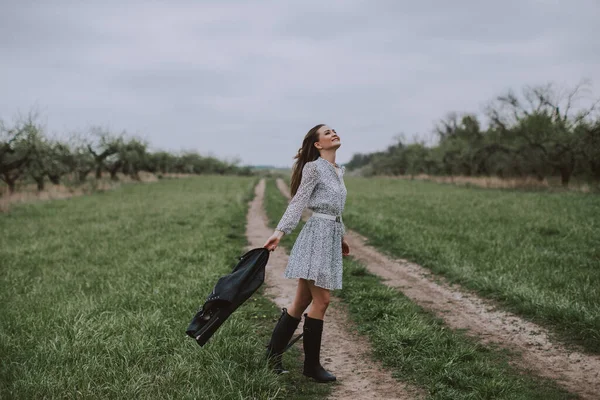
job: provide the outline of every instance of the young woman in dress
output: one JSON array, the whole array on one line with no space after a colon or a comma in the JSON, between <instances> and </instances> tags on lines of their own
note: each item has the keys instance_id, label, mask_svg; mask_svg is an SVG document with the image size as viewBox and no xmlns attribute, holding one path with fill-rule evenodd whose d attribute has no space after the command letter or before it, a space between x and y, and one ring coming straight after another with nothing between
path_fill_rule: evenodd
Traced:
<instances>
[{"instance_id":1,"label":"young woman in dress","mask_svg":"<svg viewBox=\"0 0 600 400\"><path fill-rule=\"evenodd\" d=\"M299 222L304 208L308 207L313 213L301 230L290 253L288 264L284 274L286 278L298 279L295 297L289 309L282 308L282 313L273 331L266 353L276 373L287 373L281 362L282 355L301 319L303 313L305 318L303 329L303 344L305 356L303 374L321 382L327 382L337 380L335 376L323 368L320 363L320 352L324 318L330 299L330 290L342 289L342 257L349 254L349 244L344 240L345 226L341 217L345 204L347 192L343 180L345 169L335 163L336 151L342 144L335 130L321 123L311 129L306 135L295 159L291 182L291 190L292 198L273 235L267 239L264 247L272 251L276 249L282 236L291 233ZM310 306L308 313L303 312Z\"/></svg>"}]
</instances>

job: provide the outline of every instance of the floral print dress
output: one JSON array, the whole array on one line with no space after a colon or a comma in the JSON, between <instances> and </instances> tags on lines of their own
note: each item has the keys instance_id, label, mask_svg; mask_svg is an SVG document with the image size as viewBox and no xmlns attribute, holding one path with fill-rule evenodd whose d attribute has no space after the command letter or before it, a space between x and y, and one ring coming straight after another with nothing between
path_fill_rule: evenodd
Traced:
<instances>
[{"instance_id":1,"label":"floral print dress","mask_svg":"<svg viewBox=\"0 0 600 400\"><path fill-rule=\"evenodd\" d=\"M327 289L341 289L343 268L341 242L346 229L341 216L345 206L347 192L343 179L345 167L341 167L339 173L331 162L319 156L316 160L308 162L303 166L301 182L295 195L291 200L276 229L286 234L291 233L299 222L303 211L306 207L313 211L340 217L340 222L312 215L307 221L300 232L290 253L288 264L284 273L285 278L303 278L309 280L314 280L315 285Z\"/></svg>"}]
</instances>

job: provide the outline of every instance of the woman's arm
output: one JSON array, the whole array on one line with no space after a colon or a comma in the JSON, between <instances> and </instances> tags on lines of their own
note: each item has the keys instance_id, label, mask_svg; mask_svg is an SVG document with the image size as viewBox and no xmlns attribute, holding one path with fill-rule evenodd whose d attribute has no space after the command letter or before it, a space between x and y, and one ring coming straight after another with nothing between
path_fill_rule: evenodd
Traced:
<instances>
[{"instance_id":1,"label":"woman's arm","mask_svg":"<svg viewBox=\"0 0 600 400\"><path fill-rule=\"evenodd\" d=\"M318 181L318 176L317 165L313 162L309 162L304 165L300 184L296 193L289 203L287 208L276 228L276 231L280 231L282 234L288 234L292 232L299 222L303 211L306 207Z\"/></svg>"}]
</instances>

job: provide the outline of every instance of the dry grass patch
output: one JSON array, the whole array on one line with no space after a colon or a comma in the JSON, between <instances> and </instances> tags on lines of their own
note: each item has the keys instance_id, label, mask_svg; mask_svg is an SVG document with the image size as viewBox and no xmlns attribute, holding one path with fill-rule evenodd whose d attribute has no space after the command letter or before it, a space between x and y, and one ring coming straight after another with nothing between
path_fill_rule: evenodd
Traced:
<instances>
[{"instance_id":1,"label":"dry grass patch","mask_svg":"<svg viewBox=\"0 0 600 400\"><path fill-rule=\"evenodd\" d=\"M7 185L0 185L0 212L6 212L10 209L11 205L18 204L75 197L101 191L111 190L120 187L123 183L145 182L143 183L156 182L160 179L154 174L146 172L139 172L140 180L135 180L128 176L123 174L117 174L118 180L114 181L107 177L99 180L93 179L89 179L85 182L81 184L76 184L73 177L67 177L64 184L55 185L48 183L43 191L38 191L36 184L30 183L18 186L17 192L10 194ZM185 174L165 174L167 178L186 176Z\"/></svg>"},{"instance_id":2,"label":"dry grass patch","mask_svg":"<svg viewBox=\"0 0 600 400\"><path fill-rule=\"evenodd\" d=\"M562 187L559 178L545 178L541 180L534 177L512 178L486 177L452 176L436 176L425 174L420 174L412 176L408 175L400 176L388 176L395 178L409 180L423 180L441 183L447 183L462 186L472 186L486 188L515 189L542 190L564 190L587 193L598 189L587 183L580 183L574 182L569 184L567 188Z\"/></svg>"}]
</instances>

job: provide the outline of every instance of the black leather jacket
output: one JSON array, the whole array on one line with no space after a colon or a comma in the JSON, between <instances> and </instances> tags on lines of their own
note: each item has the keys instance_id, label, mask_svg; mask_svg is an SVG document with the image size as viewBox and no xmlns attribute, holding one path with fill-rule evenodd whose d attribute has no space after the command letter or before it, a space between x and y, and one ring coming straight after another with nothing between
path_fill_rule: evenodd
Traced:
<instances>
[{"instance_id":1,"label":"black leather jacket","mask_svg":"<svg viewBox=\"0 0 600 400\"><path fill-rule=\"evenodd\" d=\"M186 331L187 335L195 339L201 347L205 344L227 318L259 288L264 281L265 275L265 267L268 261L270 252L267 248L253 248L240 257L239 261L230 274L223 276L219 279L203 305L193 318Z\"/></svg>"}]
</instances>

